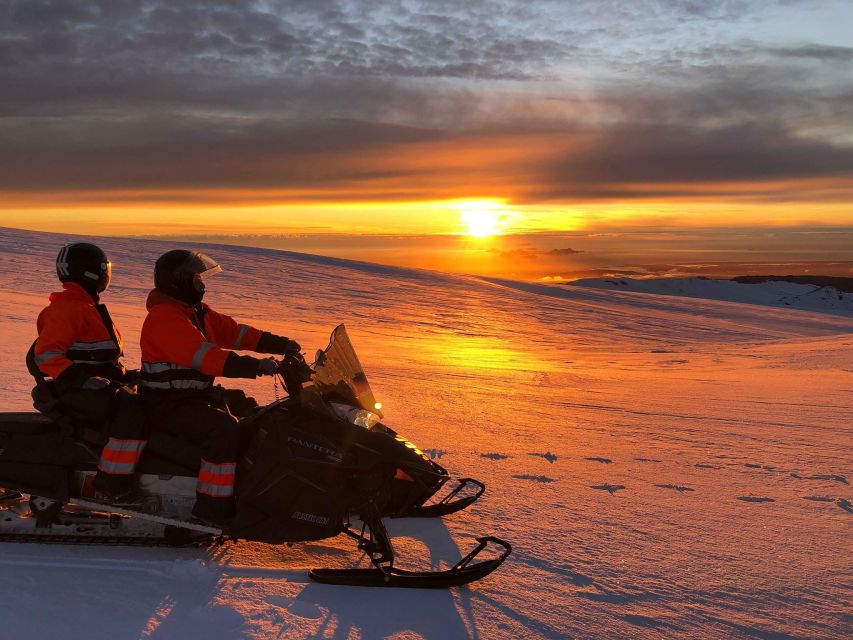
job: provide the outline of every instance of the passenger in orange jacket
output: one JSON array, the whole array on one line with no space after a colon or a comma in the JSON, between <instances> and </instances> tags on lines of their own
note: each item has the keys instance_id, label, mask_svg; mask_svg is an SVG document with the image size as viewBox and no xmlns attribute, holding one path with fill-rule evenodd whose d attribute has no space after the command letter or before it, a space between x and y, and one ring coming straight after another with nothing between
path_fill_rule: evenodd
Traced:
<instances>
[{"instance_id":1,"label":"passenger in orange jacket","mask_svg":"<svg viewBox=\"0 0 853 640\"><path fill-rule=\"evenodd\" d=\"M239 323L227 315L218 313L202 302L205 289L204 278L221 270L218 264L206 255L195 251L173 250L160 257L155 265L155 289L150 292L147 302L148 314L143 324L140 343L142 351L141 392L156 427L201 446L201 459L194 516L204 521L225 526L233 514L234 481L240 440L240 429L235 415L244 416L258 405L240 392L227 391L213 384L216 377L249 378L277 373L278 364L274 358L261 359L235 353L239 350L270 354L298 353L301 347L295 341Z\"/></svg>"},{"instance_id":2,"label":"passenger in orange jacket","mask_svg":"<svg viewBox=\"0 0 853 640\"><path fill-rule=\"evenodd\" d=\"M40 383L52 389L60 412L78 422L93 422L104 425L105 445L102 451L94 486L101 495L96 497L112 502L122 502L132 493L135 468L146 444L144 415L138 397L127 385L127 372L120 360L123 354L121 336L105 305L100 304L100 295L109 285L111 277L111 263L100 247L87 243L75 243L63 247L58 254L56 265L58 278L63 284L63 291L52 293L49 298L50 304L39 315L37 321L38 336L28 356L28 364Z\"/></svg>"}]
</instances>

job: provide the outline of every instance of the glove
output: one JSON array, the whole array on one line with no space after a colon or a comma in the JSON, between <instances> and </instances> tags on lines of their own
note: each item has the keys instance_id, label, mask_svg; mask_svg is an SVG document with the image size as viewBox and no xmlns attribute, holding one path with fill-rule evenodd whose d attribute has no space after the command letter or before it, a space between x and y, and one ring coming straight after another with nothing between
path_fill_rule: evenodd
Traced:
<instances>
[{"instance_id":1,"label":"glove","mask_svg":"<svg viewBox=\"0 0 853 640\"><path fill-rule=\"evenodd\" d=\"M273 358L268 358L264 359L258 359L258 375L274 375L278 372L279 368L279 362Z\"/></svg>"},{"instance_id":2,"label":"glove","mask_svg":"<svg viewBox=\"0 0 853 640\"><path fill-rule=\"evenodd\" d=\"M94 391L105 389L111 385L111 381L105 378L97 376L93 376L85 380L82 385L82 388L88 390L96 390Z\"/></svg>"},{"instance_id":3,"label":"glove","mask_svg":"<svg viewBox=\"0 0 853 640\"><path fill-rule=\"evenodd\" d=\"M294 340L289 339L285 337L286 344L284 348L284 355L289 355L287 354L295 355L300 353L302 348L300 344Z\"/></svg>"},{"instance_id":4,"label":"glove","mask_svg":"<svg viewBox=\"0 0 853 640\"><path fill-rule=\"evenodd\" d=\"M270 353L283 355L292 354L297 354L301 351L301 347L298 342L282 336L278 336L267 332L264 332L258 342L257 347L257 351L261 353Z\"/></svg>"}]
</instances>

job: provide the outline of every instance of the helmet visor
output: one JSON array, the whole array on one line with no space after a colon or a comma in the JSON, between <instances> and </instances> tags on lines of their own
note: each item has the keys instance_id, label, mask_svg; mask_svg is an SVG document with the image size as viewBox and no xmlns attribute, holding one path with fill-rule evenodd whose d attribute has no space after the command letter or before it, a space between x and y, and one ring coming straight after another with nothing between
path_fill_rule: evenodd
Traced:
<instances>
[{"instance_id":1,"label":"helmet visor","mask_svg":"<svg viewBox=\"0 0 853 640\"><path fill-rule=\"evenodd\" d=\"M193 282L193 286L197 292L203 293L206 290L205 281L208 277L222 271L221 267L217 266L202 273L192 275Z\"/></svg>"},{"instance_id":2,"label":"helmet visor","mask_svg":"<svg viewBox=\"0 0 853 640\"><path fill-rule=\"evenodd\" d=\"M178 271L188 273L205 277L221 271L221 268L217 262L205 254L197 251L192 251L187 257L183 264L179 267Z\"/></svg>"},{"instance_id":3,"label":"helmet visor","mask_svg":"<svg viewBox=\"0 0 853 640\"><path fill-rule=\"evenodd\" d=\"M194 289L202 294L205 290L205 281L208 277L213 275L222 271L220 265L214 260L205 254L195 251L187 257L187 259L180 269L180 270L191 275Z\"/></svg>"},{"instance_id":4,"label":"helmet visor","mask_svg":"<svg viewBox=\"0 0 853 640\"><path fill-rule=\"evenodd\" d=\"M109 287L111 280L112 270L112 266L111 261L107 260L102 270L101 280L100 281L101 291L105 290Z\"/></svg>"}]
</instances>

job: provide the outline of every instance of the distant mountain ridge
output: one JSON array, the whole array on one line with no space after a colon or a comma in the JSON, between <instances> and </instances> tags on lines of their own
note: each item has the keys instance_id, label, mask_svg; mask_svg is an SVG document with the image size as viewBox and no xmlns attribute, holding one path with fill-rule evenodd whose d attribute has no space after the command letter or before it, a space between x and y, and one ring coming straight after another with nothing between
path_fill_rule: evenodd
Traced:
<instances>
[{"instance_id":1,"label":"distant mountain ridge","mask_svg":"<svg viewBox=\"0 0 853 640\"><path fill-rule=\"evenodd\" d=\"M805 275L795 276L789 275L785 276L767 275L751 275L749 276L738 276L730 279L733 281L745 284L759 284L769 282L780 281L834 288L841 292L849 293L853 293L853 277L819 276Z\"/></svg>"},{"instance_id":2,"label":"distant mountain ridge","mask_svg":"<svg viewBox=\"0 0 853 640\"><path fill-rule=\"evenodd\" d=\"M582 287L648 294L685 297L775 307L782 307L849 317L853 317L853 278L822 276L761 276L742 276L731 279L712 279L702 276L679 278L588 278L566 283L570 287Z\"/></svg>"}]
</instances>

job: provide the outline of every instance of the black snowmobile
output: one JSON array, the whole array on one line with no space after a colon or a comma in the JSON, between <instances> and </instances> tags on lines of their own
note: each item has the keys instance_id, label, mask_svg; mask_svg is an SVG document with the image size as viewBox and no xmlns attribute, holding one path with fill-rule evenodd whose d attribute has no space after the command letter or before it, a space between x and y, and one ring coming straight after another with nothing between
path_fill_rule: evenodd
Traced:
<instances>
[{"instance_id":1,"label":"black snowmobile","mask_svg":"<svg viewBox=\"0 0 853 640\"><path fill-rule=\"evenodd\" d=\"M478 545L448 571L409 571L395 566L395 554L382 517L439 517L464 509L480 497L486 486L470 478L462 479L439 500L434 497L451 482L448 472L403 437L380 422L383 416L342 324L333 331L328 348L319 352L311 368L299 357L286 357L280 375L288 396L266 406L241 422L247 444L238 465L236 493L237 511L232 527L224 531L193 520L190 514L194 501L200 453L193 445L154 430L138 468L140 500L124 507L99 503L92 485L104 436L99 425L72 423L37 385L33 395L38 413L0 413L0 494L0 541L74 542L158 545L199 545L225 539L258 541L273 544L318 540L344 534L354 539L374 567L354 569L313 569L308 573L315 581L336 584L446 588L476 581L494 571L512 551L509 543L494 537L477 537ZM490 545L499 551L486 561L474 559Z\"/></svg>"}]
</instances>

